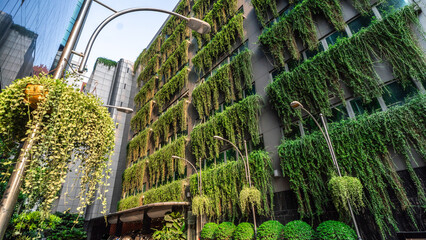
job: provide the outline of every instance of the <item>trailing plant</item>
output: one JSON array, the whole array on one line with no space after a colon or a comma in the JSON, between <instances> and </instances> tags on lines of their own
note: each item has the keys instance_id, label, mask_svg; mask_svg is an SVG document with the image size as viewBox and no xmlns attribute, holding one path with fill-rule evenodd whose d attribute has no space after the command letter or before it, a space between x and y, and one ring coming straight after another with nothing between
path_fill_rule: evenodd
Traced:
<instances>
[{"instance_id":1,"label":"trailing plant","mask_svg":"<svg viewBox=\"0 0 426 240\"><path fill-rule=\"evenodd\" d=\"M207 196L202 195L198 195L194 197L192 201L192 211L194 215L199 216L207 215L208 216L212 215L212 204L210 200Z\"/></svg>"},{"instance_id":2,"label":"trailing plant","mask_svg":"<svg viewBox=\"0 0 426 240\"><path fill-rule=\"evenodd\" d=\"M145 156L147 152L148 148L149 139L151 135L150 136L152 129L148 128L143 131L140 132L129 142L127 152L127 165L128 165L132 162L137 162L139 158L141 158Z\"/></svg>"},{"instance_id":3,"label":"trailing plant","mask_svg":"<svg viewBox=\"0 0 426 240\"><path fill-rule=\"evenodd\" d=\"M81 240L87 239L87 235L84 229L84 221L83 217L82 217L77 214L72 214L68 211L64 213L60 212L55 212L55 216L59 217L62 220L60 225L57 225L55 229L51 229L47 231L45 231L45 235L47 240L60 240L64 239Z\"/></svg>"},{"instance_id":4,"label":"trailing plant","mask_svg":"<svg viewBox=\"0 0 426 240\"><path fill-rule=\"evenodd\" d=\"M140 90L136 95L134 99L136 106L144 106L148 101L154 97L156 87L156 83L158 78L157 76L154 76L147 82L142 86Z\"/></svg>"},{"instance_id":5,"label":"trailing plant","mask_svg":"<svg viewBox=\"0 0 426 240\"><path fill-rule=\"evenodd\" d=\"M283 233L283 239L288 240L314 240L315 238L315 232L310 225L303 221L299 220L295 220L288 223L284 226Z\"/></svg>"},{"instance_id":6,"label":"trailing plant","mask_svg":"<svg viewBox=\"0 0 426 240\"><path fill-rule=\"evenodd\" d=\"M172 16L166 23L163 28L162 30L162 34L165 35L170 35L174 32L176 28L182 21L181 19L176 17L177 16ZM190 2L189 0L181 0L178 5L174 11L175 12L185 16L189 14L189 10Z\"/></svg>"},{"instance_id":7,"label":"trailing plant","mask_svg":"<svg viewBox=\"0 0 426 240\"><path fill-rule=\"evenodd\" d=\"M223 66L217 71L217 73L210 78L206 82L202 83L193 90L192 97L193 98L192 102L198 112L200 119L210 115L210 113L213 109L218 110L219 108L219 96L223 96L225 103L230 103L234 101L242 99L243 95L243 88L252 88L252 81L253 77L252 72L251 57L252 53L248 50L245 50L237 55L230 63Z\"/></svg>"},{"instance_id":8,"label":"trailing plant","mask_svg":"<svg viewBox=\"0 0 426 240\"><path fill-rule=\"evenodd\" d=\"M184 189L187 184L186 180L181 180L177 181L174 181L168 184L161 186L157 188L150 189L143 194L143 199L142 201L144 205L153 203L162 202L180 202L185 200L184 193Z\"/></svg>"},{"instance_id":9,"label":"trailing plant","mask_svg":"<svg viewBox=\"0 0 426 240\"><path fill-rule=\"evenodd\" d=\"M256 146L259 142L258 119L261 107L261 97L257 95L252 95L229 107L212 117L205 123L200 124L194 127L191 134L192 151L196 159L203 158L210 159L208 158L218 157L220 148L224 142L213 139L215 135L221 136L237 144L241 148L244 139L251 139Z\"/></svg>"},{"instance_id":10,"label":"trailing plant","mask_svg":"<svg viewBox=\"0 0 426 240\"><path fill-rule=\"evenodd\" d=\"M280 222L274 220L270 220L261 224L258 228L257 235L257 239L260 240L278 240L283 239L283 235L284 227Z\"/></svg>"},{"instance_id":11,"label":"trailing plant","mask_svg":"<svg viewBox=\"0 0 426 240\"><path fill-rule=\"evenodd\" d=\"M190 42L188 40L184 40L172 55L163 63L158 71L158 75L166 80L164 81L167 82L181 67L182 66L188 63L188 50Z\"/></svg>"},{"instance_id":12,"label":"trailing plant","mask_svg":"<svg viewBox=\"0 0 426 240\"><path fill-rule=\"evenodd\" d=\"M129 209L138 207L142 205L142 193L136 195L130 196L119 201L118 204L118 211L123 211Z\"/></svg>"},{"instance_id":13,"label":"trailing plant","mask_svg":"<svg viewBox=\"0 0 426 240\"><path fill-rule=\"evenodd\" d=\"M251 240L255 239L255 235L254 228L252 223L244 222L243 222L239 224L233 234L233 239L236 240Z\"/></svg>"},{"instance_id":14,"label":"trailing plant","mask_svg":"<svg viewBox=\"0 0 426 240\"><path fill-rule=\"evenodd\" d=\"M342 222L330 220L322 223L317 227L317 230L316 239L323 240L353 240L358 239L356 234L354 230L352 228Z\"/></svg>"},{"instance_id":15,"label":"trailing plant","mask_svg":"<svg viewBox=\"0 0 426 240\"><path fill-rule=\"evenodd\" d=\"M301 114L291 109L290 102L296 100L308 105L304 106L312 112L321 112L327 115L331 115L329 97L331 95L337 95L344 102L344 96L341 83L353 91L355 96L361 96L367 103L374 97L381 95L383 91L380 86L382 82L373 67L378 58L388 62L393 68L393 75L405 86L412 84L411 79L426 80L426 59L422 50L418 47L410 25L413 21L416 22L416 13L411 5L379 22L374 23L367 28L359 32L352 37L341 41L328 50L317 55L311 60L306 61L291 72L285 72L279 75L267 88L270 103L277 112L282 121L285 131L289 131L291 119Z\"/></svg>"},{"instance_id":16,"label":"trailing plant","mask_svg":"<svg viewBox=\"0 0 426 240\"><path fill-rule=\"evenodd\" d=\"M174 31L171 36L167 38L167 39L161 46L160 52L161 54L161 62L165 62L170 55L178 48L180 44L188 38L189 38L189 29L187 26L186 22L181 22Z\"/></svg>"},{"instance_id":17,"label":"trailing plant","mask_svg":"<svg viewBox=\"0 0 426 240\"><path fill-rule=\"evenodd\" d=\"M202 229L200 236L201 240L215 240L216 238L215 234L217 230L219 224L212 222L205 224Z\"/></svg>"},{"instance_id":18,"label":"trailing plant","mask_svg":"<svg viewBox=\"0 0 426 240\"><path fill-rule=\"evenodd\" d=\"M347 213L349 211L348 206L348 202L350 202L353 210L358 211L364 207L364 203L362 199L363 195L363 187L359 179L354 177L346 176L341 177L337 176L333 176L328 183L328 188L332 194L333 204L335 205L336 209L343 213L343 212Z\"/></svg>"},{"instance_id":19,"label":"trailing plant","mask_svg":"<svg viewBox=\"0 0 426 240\"><path fill-rule=\"evenodd\" d=\"M153 133L154 143L154 147L157 148L161 142L167 142L170 133L176 134L180 131L186 131L188 126L187 125L187 109L189 101L187 99L183 99L176 104L176 105L171 107L158 118L151 126Z\"/></svg>"},{"instance_id":20,"label":"trailing plant","mask_svg":"<svg viewBox=\"0 0 426 240\"><path fill-rule=\"evenodd\" d=\"M173 177L176 172L181 175L185 173L186 163L182 160L172 158L173 155L185 158L185 148L187 140L186 141L187 136L182 136L171 143L165 146L148 157L147 161L147 165L149 173L149 184L153 185L157 184Z\"/></svg>"},{"instance_id":21,"label":"trailing plant","mask_svg":"<svg viewBox=\"0 0 426 240\"><path fill-rule=\"evenodd\" d=\"M170 101L174 95L175 95L181 91L186 85L188 81L188 78L190 70L188 67L184 67L181 71L174 76L155 94L154 99L159 109L162 110L164 106L164 104Z\"/></svg>"},{"instance_id":22,"label":"trailing plant","mask_svg":"<svg viewBox=\"0 0 426 240\"><path fill-rule=\"evenodd\" d=\"M143 184L145 173L146 165L146 161L142 160L128 168L124 171L123 175L123 179L122 186L123 196L125 195L134 194L143 191Z\"/></svg>"},{"instance_id":23,"label":"trailing plant","mask_svg":"<svg viewBox=\"0 0 426 240\"><path fill-rule=\"evenodd\" d=\"M157 72L160 64L159 59L160 61L160 58L158 54L155 54L148 62L138 77L137 81L139 86L140 86L142 82L146 83L149 80L156 75Z\"/></svg>"},{"instance_id":24,"label":"trailing plant","mask_svg":"<svg viewBox=\"0 0 426 240\"><path fill-rule=\"evenodd\" d=\"M162 229L160 230L156 230L152 236L153 240L185 240L186 238L185 224L185 220L181 213L177 212L173 212L164 216L164 224Z\"/></svg>"},{"instance_id":25,"label":"trailing plant","mask_svg":"<svg viewBox=\"0 0 426 240\"><path fill-rule=\"evenodd\" d=\"M140 66L142 66L143 69L146 68L146 67L149 62L155 55L159 53L160 49L161 46L164 40L164 36L162 35L158 35L153 41L151 45L150 45L148 49L144 49L140 54L136 60L134 64L134 72L135 74L139 67Z\"/></svg>"},{"instance_id":26,"label":"trailing plant","mask_svg":"<svg viewBox=\"0 0 426 240\"><path fill-rule=\"evenodd\" d=\"M244 167L241 160L236 161L230 161L225 164L218 165L211 169L202 172L202 186L203 196L209 197L213 211L209 218L219 220L234 219L242 217L239 199L239 195L244 186L245 180L245 174ZM258 214L262 216L271 217L273 214L272 202L273 198L272 179L272 169L271 160L266 152L254 151L249 155L251 175L254 184L261 193L261 205L256 209ZM190 191L193 196L199 195L197 176L193 174L190 178Z\"/></svg>"},{"instance_id":27,"label":"trailing plant","mask_svg":"<svg viewBox=\"0 0 426 240\"><path fill-rule=\"evenodd\" d=\"M217 33L211 41L192 58L192 62L197 69L202 72L206 72L210 69L212 65L221 55L225 53L229 53L232 51L232 47L235 42L244 38L243 20L243 16L241 13L236 15L224 26L223 26L221 31Z\"/></svg>"},{"instance_id":28,"label":"trailing plant","mask_svg":"<svg viewBox=\"0 0 426 240\"><path fill-rule=\"evenodd\" d=\"M107 109L101 106L101 102L92 95L86 95L76 90L61 79L53 79L45 77L29 77L17 80L0 93L0 137L7 146L17 145L21 141L26 140L29 132L36 131L32 139L36 144L30 149L29 162L22 187L23 193L27 195L26 208L31 209L35 206L44 213L49 212L51 204L58 198L58 193L70 168L77 164L77 173L80 177L80 189L76 190L80 205L76 210L82 213L82 207L94 201L94 194L98 188L104 185L109 172L108 167L109 157L112 153L114 145L114 124ZM36 109L32 110L24 100L27 96L24 92L28 84L40 84L43 89L40 97L45 100L38 103ZM2 162L8 166L15 164L15 158L7 162Z\"/></svg>"},{"instance_id":29,"label":"trailing plant","mask_svg":"<svg viewBox=\"0 0 426 240\"><path fill-rule=\"evenodd\" d=\"M145 128L150 121L151 119L151 115L153 107L153 101L151 101L147 103L140 109L139 109L137 113L132 117L131 122L131 130L134 132L138 132Z\"/></svg>"},{"instance_id":30,"label":"trailing plant","mask_svg":"<svg viewBox=\"0 0 426 240\"><path fill-rule=\"evenodd\" d=\"M397 230L398 226L393 214L397 209L407 221L416 224L410 202L400 179L394 168L389 149L402 156L408 173L417 193L417 197L420 205L424 206L426 202L424 187L415 172L410 162L413 158L412 151L417 152L422 158L426 158L426 96L422 95L416 98L402 106L392 108L385 112L380 112L367 116L357 116L357 120L348 120L330 125L329 133L343 174L358 178L364 186L362 195L369 196L363 199L364 203L383 238ZM326 183L334 171L334 167L324 139L318 131L299 139L285 141L278 147L278 151L284 176L289 177L290 187L296 195L299 206L298 210L302 217L313 217L323 214L331 198L330 193L327 189ZM391 200L391 196L395 196L396 200Z\"/></svg>"},{"instance_id":31,"label":"trailing plant","mask_svg":"<svg viewBox=\"0 0 426 240\"><path fill-rule=\"evenodd\" d=\"M247 213L251 211L249 210L251 206L256 206L257 208L261 208L261 192L255 187L243 187L243 190L241 190L239 198L241 209L243 213L247 214Z\"/></svg>"},{"instance_id":32,"label":"trailing plant","mask_svg":"<svg viewBox=\"0 0 426 240\"><path fill-rule=\"evenodd\" d=\"M96 63L99 63L103 64L103 65L108 67L109 70L112 67L116 67L117 63L118 62L105 58L99 57L98 59L97 57Z\"/></svg>"},{"instance_id":33,"label":"trailing plant","mask_svg":"<svg viewBox=\"0 0 426 240\"><path fill-rule=\"evenodd\" d=\"M216 0L197 0L193 6L192 10L194 13L194 17L200 19L204 18L205 14L207 14L215 1Z\"/></svg>"},{"instance_id":34,"label":"trailing plant","mask_svg":"<svg viewBox=\"0 0 426 240\"><path fill-rule=\"evenodd\" d=\"M256 13L256 15L259 21L263 27L266 27L266 23L268 22L270 18L268 12L271 12L273 16L275 18L279 16L277 9L276 0L252 0L251 2L253 6Z\"/></svg>"},{"instance_id":35,"label":"trailing plant","mask_svg":"<svg viewBox=\"0 0 426 240\"><path fill-rule=\"evenodd\" d=\"M232 222L223 222L219 224L215 234L217 240L231 240L236 227Z\"/></svg>"},{"instance_id":36,"label":"trailing plant","mask_svg":"<svg viewBox=\"0 0 426 240\"><path fill-rule=\"evenodd\" d=\"M234 16L237 11L237 0L219 0L214 3L212 8L203 19L206 22L211 26L210 32L206 34L200 34L195 31L192 31L192 35L197 39L198 44L198 48L201 48L203 44L203 40L206 43L210 42L212 36L216 34L224 24L226 24L231 17Z\"/></svg>"}]
</instances>

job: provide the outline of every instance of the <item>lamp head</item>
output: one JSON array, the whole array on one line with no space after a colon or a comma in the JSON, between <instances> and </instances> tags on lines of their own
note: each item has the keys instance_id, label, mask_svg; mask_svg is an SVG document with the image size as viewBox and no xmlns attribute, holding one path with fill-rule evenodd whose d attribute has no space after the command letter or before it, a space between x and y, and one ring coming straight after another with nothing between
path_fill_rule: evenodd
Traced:
<instances>
[{"instance_id":1,"label":"lamp head","mask_svg":"<svg viewBox=\"0 0 426 240\"><path fill-rule=\"evenodd\" d=\"M109 108L113 108L117 109L117 111L123 112L127 114L133 113L134 111L133 109L125 107L114 106L110 105L102 105L105 107Z\"/></svg>"},{"instance_id":2,"label":"lamp head","mask_svg":"<svg viewBox=\"0 0 426 240\"><path fill-rule=\"evenodd\" d=\"M296 101L292 101L290 104L290 106L294 109L302 109L303 107L303 106L300 102Z\"/></svg>"},{"instance_id":3,"label":"lamp head","mask_svg":"<svg viewBox=\"0 0 426 240\"><path fill-rule=\"evenodd\" d=\"M187 25L189 28L201 34L205 34L210 32L211 28L211 26L206 22L202 20L196 18L190 17L192 18L188 18Z\"/></svg>"},{"instance_id":4,"label":"lamp head","mask_svg":"<svg viewBox=\"0 0 426 240\"><path fill-rule=\"evenodd\" d=\"M214 139L220 140L224 140L225 139L219 136L213 136Z\"/></svg>"},{"instance_id":5,"label":"lamp head","mask_svg":"<svg viewBox=\"0 0 426 240\"><path fill-rule=\"evenodd\" d=\"M180 157L174 155L170 156L174 159L180 159Z\"/></svg>"}]
</instances>

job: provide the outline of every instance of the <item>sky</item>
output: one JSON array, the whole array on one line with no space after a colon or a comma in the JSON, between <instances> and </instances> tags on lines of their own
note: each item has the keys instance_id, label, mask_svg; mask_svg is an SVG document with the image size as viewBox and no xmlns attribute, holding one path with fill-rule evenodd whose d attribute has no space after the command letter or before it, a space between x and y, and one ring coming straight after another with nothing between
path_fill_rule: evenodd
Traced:
<instances>
[{"instance_id":1,"label":"sky","mask_svg":"<svg viewBox=\"0 0 426 240\"><path fill-rule=\"evenodd\" d=\"M156 12L135 12L123 15L113 20L101 31L96 40L90 53L86 67L89 71L85 75L89 77L93 69L95 62L98 57L102 57L117 61L122 58L134 62L143 49L147 46L167 18L167 14ZM84 52L86 46L92 34L100 23L106 18L114 13L93 1L90 11L83 29L78 43L76 47L76 52ZM157 8L172 11L179 0L100 0L101 2L118 11L134 7L144 7ZM84 78L83 81L87 82L88 78ZM74 56L73 60L79 57Z\"/></svg>"}]
</instances>

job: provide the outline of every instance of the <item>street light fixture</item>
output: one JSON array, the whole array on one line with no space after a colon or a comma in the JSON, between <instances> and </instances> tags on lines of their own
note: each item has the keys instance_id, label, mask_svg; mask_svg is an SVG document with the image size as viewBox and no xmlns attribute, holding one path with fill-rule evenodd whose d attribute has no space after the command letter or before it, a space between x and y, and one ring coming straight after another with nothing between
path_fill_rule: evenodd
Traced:
<instances>
[{"instance_id":1,"label":"street light fixture","mask_svg":"<svg viewBox=\"0 0 426 240\"><path fill-rule=\"evenodd\" d=\"M134 110L130 108L124 107L115 106L111 105L103 105L103 107L112 108L118 109L116 110L122 112L123 112L127 114L130 114L134 112Z\"/></svg>"},{"instance_id":2,"label":"street light fixture","mask_svg":"<svg viewBox=\"0 0 426 240\"><path fill-rule=\"evenodd\" d=\"M291 101L290 106L294 109L300 109L306 112L314 121L316 125L317 125L326 141L328 147L332 158L333 163L336 169L339 176L340 177L342 177L341 173L334 150L328 131L327 126L325 122L325 119L322 113L319 114L324 128L324 131L323 129L318 122L308 110L304 108L304 107L300 102L296 101ZM348 206L350 213L356 232L358 239L361 240L361 237L352 207L349 200L348 201Z\"/></svg>"}]
</instances>

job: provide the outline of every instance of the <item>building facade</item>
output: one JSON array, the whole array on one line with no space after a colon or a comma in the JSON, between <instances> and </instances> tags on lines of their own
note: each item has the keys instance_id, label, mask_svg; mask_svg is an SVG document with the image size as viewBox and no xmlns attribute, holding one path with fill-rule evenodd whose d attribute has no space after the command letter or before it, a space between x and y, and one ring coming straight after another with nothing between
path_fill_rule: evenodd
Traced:
<instances>
[{"instance_id":1,"label":"building facade","mask_svg":"<svg viewBox=\"0 0 426 240\"><path fill-rule=\"evenodd\" d=\"M253 217L241 208L238 196L251 179L244 178L245 172L238 153L232 146L212 137L219 136L232 141L245 156L245 140L250 160L250 171L253 184L262 194L261 205L256 208L257 225L272 218L284 224L296 219L304 219L316 228L320 222L341 217L351 226L351 220L333 202L333 195L327 184L337 174L326 143L314 122L306 113L290 108L291 101L299 101L319 120L320 112L325 115L331 140L343 175L358 178L363 186L362 194L365 206L356 215L363 239L390 239L399 231L425 230L424 215L421 207L425 200L425 131L424 114L425 46L421 33L425 28L425 2L406 0L372 1L286 1L199 0L194 2L183 0L175 9L178 13L203 19L212 25L212 33L202 36L189 30L184 23L173 17L169 18L148 46L135 61L135 83L138 89L134 99L135 109L130 125L130 134L124 173L118 212L109 215L109 235L127 235L133 231L149 235L167 211L183 211L188 224L188 239L197 239L205 222L244 221L253 222ZM212 210L205 216L196 218L192 213L198 210L190 206L192 200L199 195L197 176L191 166L173 156L186 159L202 170L202 193L211 200Z\"/></svg>"}]
</instances>

